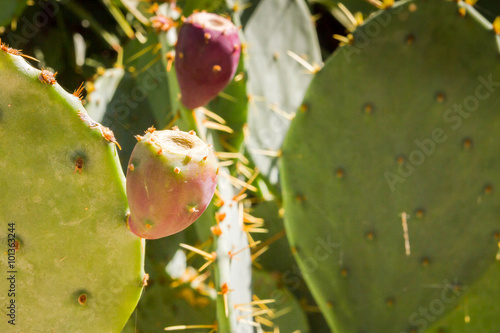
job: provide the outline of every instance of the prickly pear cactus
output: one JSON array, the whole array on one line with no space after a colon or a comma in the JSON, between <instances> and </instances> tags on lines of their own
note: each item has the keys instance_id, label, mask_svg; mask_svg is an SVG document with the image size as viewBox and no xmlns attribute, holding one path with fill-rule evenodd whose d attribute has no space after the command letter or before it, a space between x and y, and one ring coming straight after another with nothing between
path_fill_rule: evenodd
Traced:
<instances>
[{"instance_id":1,"label":"prickly pear cactus","mask_svg":"<svg viewBox=\"0 0 500 333\"><path fill-rule=\"evenodd\" d=\"M499 143L500 72L499 51L491 24L462 2L432 1L403 2L379 12L356 30L352 44L339 48L315 77L293 122L284 144L282 166L286 227L300 267L317 302L333 330L340 332L373 332L396 333L422 331L456 306L465 307L464 291L476 285L487 272L497 266L499 222ZM473 303L468 303L469 311L479 314ZM433 316L426 317L420 309L428 309ZM486 325L478 331L490 331Z\"/></svg>"},{"instance_id":2,"label":"prickly pear cactus","mask_svg":"<svg viewBox=\"0 0 500 333\"><path fill-rule=\"evenodd\" d=\"M151 127L143 137L139 137L129 162L127 174L127 194L131 212L128 221L129 229L141 238L154 239L165 237L183 230L193 223L205 210L212 198L217 184L217 176L218 170L212 148L197 137L195 131L183 132L178 129L157 131Z\"/></svg>"},{"instance_id":3,"label":"prickly pear cactus","mask_svg":"<svg viewBox=\"0 0 500 333\"><path fill-rule=\"evenodd\" d=\"M47 70L39 71L28 65L21 56L9 54L16 52L2 45L0 53L0 164L2 171L0 175L0 220L2 224L0 238L8 254L1 256L0 261L4 274L0 286L5 292L0 294L3 318L0 322L0 332L117 332L123 327L138 302L143 285L144 272L143 267L144 245L139 238L131 233L126 226L127 204L123 174L118 160L116 143L111 131L92 120L86 113L78 97L68 94L56 81L56 76Z\"/></svg>"},{"instance_id":4,"label":"prickly pear cactus","mask_svg":"<svg viewBox=\"0 0 500 333\"><path fill-rule=\"evenodd\" d=\"M278 176L277 157L294 111L298 107L311 80L321 61L320 49L309 9L303 0L292 1L284 0L260 0L242 31L248 46L248 63L247 67L248 77L247 89L249 96L248 126L249 134L246 138L247 149L255 164L272 184L278 183Z\"/></svg>"},{"instance_id":5,"label":"prickly pear cactus","mask_svg":"<svg viewBox=\"0 0 500 333\"><path fill-rule=\"evenodd\" d=\"M205 105L227 86L235 74L238 65L241 49L238 33L238 28L229 20L216 14L204 12L196 12L186 19L178 34L175 57L175 67L181 94L181 101L187 108L191 109Z\"/></svg>"}]
</instances>

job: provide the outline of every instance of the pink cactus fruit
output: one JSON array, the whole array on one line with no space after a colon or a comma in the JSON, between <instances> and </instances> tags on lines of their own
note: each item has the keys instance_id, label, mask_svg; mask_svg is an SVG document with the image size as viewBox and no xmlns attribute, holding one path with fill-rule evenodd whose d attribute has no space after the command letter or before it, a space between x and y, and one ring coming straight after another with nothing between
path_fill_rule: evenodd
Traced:
<instances>
[{"instance_id":1,"label":"pink cactus fruit","mask_svg":"<svg viewBox=\"0 0 500 333\"><path fill-rule=\"evenodd\" d=\"M161 238L174 234L183 230L193 223L204 211L212 198L216 187L218 170L212 148L197 137L193 131L187 133L177 129L157 131L151 127L143 137L138 137L139 141L133 150L128 167L126 187L130 210L128 224L131 231L142 238L151 239Z\"/></svg>"},{"instance_id":2,"label":"pink cactus fruit","mask_svg":"<svg viewBox=\"0 0 500 333\"><path fill-rule=\"evenodd\" d=\"M181 101L187 108L192 109L205 105L227 86L236 72L240 55L241 46L238 34L238 28L229 20L216 14L204 12L197 12L189 16L185 21L179 32L178 39L176 46L175 65L176 72L181 92Z\"/></svg>"}]
</instances>

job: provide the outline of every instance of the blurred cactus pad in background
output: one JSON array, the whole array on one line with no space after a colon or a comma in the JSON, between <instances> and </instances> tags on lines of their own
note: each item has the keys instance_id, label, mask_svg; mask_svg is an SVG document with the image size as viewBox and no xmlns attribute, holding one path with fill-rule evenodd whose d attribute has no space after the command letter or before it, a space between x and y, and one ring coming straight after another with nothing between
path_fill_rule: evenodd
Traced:
<instances>
[{"instance_id":1,"label":"blurred cactus pad in background","mask_svg":"<svg viewBox=\"0 0 500 333\"><path fill-rule=\"evenodd\" d=\"M0 0L0 306L0 333L154 333L158 332L283 333L500 333L500 1L494 0L92 0Z\"/></svg>"}]
</instances>

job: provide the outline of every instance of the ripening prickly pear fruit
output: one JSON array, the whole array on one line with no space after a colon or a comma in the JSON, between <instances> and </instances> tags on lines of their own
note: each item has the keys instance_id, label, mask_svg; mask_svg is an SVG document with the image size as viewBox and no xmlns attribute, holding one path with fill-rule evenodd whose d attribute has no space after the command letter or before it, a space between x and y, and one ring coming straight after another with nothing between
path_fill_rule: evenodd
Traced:
<instances>
[{"instance_id":1,"label":"ripening prickly pear fruit","mask_svg":"<svg viewBox=\"0 0 500 333\"><path fill-rule=\"evenodd\" d=\"M218 170L212 148L197 137L193 131L187 133L177 129L156 131L151 127L143 137L138 137L139 141L133 150L128 167L126 184L130 213L128 223L131 231L142 238L155 239L171 235L183 230L193 223L204 211L212 198L216 187Z\"/></svg>"},{"instance_id":2,"label":"ripening prickly pear fruit","mask_svg":"<svg viewBox=\"0 0 500 333\"><path fill-rule=\"evenodd\" d=\"M239 61L241 45L238 34L238 28L229 20L216 14L203 12L197 12L188 17L179 31L178 40L176 45L175 68L181 92L181 101L187 108L191 109L205 105L228 85L235 73Z\"/></svg>"}]
</instances>

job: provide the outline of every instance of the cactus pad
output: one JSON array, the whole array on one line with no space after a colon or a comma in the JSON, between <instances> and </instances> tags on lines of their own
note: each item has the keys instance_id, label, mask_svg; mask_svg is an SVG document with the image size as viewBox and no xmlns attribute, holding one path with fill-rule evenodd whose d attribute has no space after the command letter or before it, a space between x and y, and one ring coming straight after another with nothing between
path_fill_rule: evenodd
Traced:
<instances>
[{"instance_id":1,"label":"cactus pad","mask_svg":"<svg viewBox=\"0 0 500 333\"><path fill-rule=\"evenodd\" d=\"M116 146L111 132L88 117L78 97L69 94L55 82L55 75L47 71L41 72L27 64L22 57L0 51L0 141L0 164L2 171L0 175L0 220L3 224L0 233L1 243L7 245L8 234L15 234L15 261L11 269L15 278L10 281L2 277L0 285L3 291L14 285L15 295L0 292L0 302L5 305L15 300L15 327L8 323L5 315L13 313L2 305L3 318L0 322L0 332L117 332L123 327L138 302L142 288L144 244L126 228L127 204L123 174L119 165ZM6 271L8 257L2 255L0 264ZM13 230L7 230L7 223L13 224Z\"/></svg>"},{"instance_id":2,"label":"cactus pad","mask_svg":"<svg viewBox=\"0 0 500 333\"><path fill-rule=\"evenodd\" d=\"M482 277L492 266L500 263L494 259L498 250L499 214L500 155L499 144L500 71L499 52L491 25L465 4L441 1L404 2L376 14L355 31L353 43L337 50L314 79L285 140L282 163L286 227L300 267L317 302L332 328L340 332L372 332L395 333L421 331L434 322L420 313L420 308L435 309L434 321L458 304L464 291ZM458 7L467 8L467 15L461 16Z\"/></svg>"}]
</instances>

